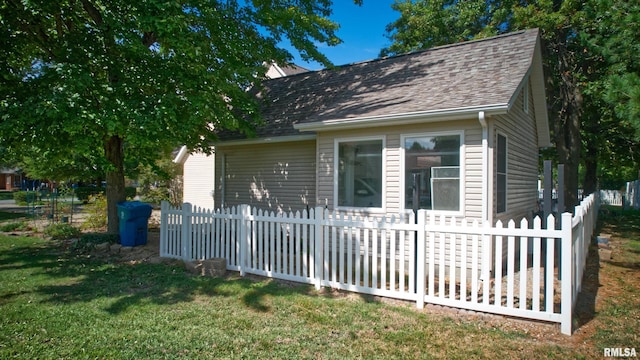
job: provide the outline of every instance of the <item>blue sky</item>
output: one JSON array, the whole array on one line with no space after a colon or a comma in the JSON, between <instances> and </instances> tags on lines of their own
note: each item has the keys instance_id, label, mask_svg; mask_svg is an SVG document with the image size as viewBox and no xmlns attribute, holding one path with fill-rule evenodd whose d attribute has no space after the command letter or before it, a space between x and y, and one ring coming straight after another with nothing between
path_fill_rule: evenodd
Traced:
<instances>
[{"instance_id":1,"label":"blue sky","mask_svg":"<svg viewBox=\"0 0 640 360\"><path fill-rule=\"evenodd\" d=\"M391 9L391 5L396 0L364 0L362 6L354 5L353 0L334 0L332 20L339 24L338 37L342 39L343 43L334 47L323 46L319 48L335 65L340 65L377 58L379 53L382 48L390 45L390 41L385 37L385 27L399 17L399 13ZM296 58L294 62L299 65L314 70L322 68L320 64L314 63L310 64L302 62L295 49L288 48Z\"/></svg>"}]
</instances>

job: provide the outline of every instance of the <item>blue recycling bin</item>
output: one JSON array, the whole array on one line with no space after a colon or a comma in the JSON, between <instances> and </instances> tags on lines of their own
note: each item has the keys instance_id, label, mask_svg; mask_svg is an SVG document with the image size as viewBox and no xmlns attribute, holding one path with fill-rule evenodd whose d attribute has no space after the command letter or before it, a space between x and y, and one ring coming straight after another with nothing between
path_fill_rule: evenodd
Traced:
<instances>
[{"instance_id":1,"label":"blue recycling bin","mask_svg":"<svg viewBox=\"0 0 640 360\"><path fill-rule=\"evenodd\" d=\"M148 204L137 201L129 201L125 202L117 203L119 222L119 228L120 242L122 246L133 246L144 245L147 243L148 229L148 220L151 214L152 207Z\"/></svg>"}]
</instances>

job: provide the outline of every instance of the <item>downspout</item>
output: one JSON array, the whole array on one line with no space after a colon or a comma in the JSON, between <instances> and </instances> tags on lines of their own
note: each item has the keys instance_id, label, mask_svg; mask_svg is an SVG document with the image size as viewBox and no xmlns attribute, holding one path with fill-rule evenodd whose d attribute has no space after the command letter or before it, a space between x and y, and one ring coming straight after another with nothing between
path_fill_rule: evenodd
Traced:
<instances>
[{"instance_id":1,"label":"downspout","mask_svg":"<svg viewBox=\"0 0 640 360\"><path fill-rule=\"evenodd\" d=\"M482 205L482 222L488 221L489 212L488 189L489 168L488 163L488 128L486 120L484 111L480 111L478 114L478 119L482 128Z\"/></svg>"},{"instance_id":2,"label":"downspout","mask_svg":"<svg viewBox=\"0 0 640 360\"><path fill-rule=\"evenodd\" d=\"M482 210L482 229L488 223L489 209L488 192L489 180L488 145L488 127L484 111L480 111L478 114L478 119L482 129ZM483 287L486 282L490 281L492 267L492 255L493 245L491 240L487 241L484 233L482 236L482 262L480 280L483 280Z\"/></svg>"}]
</instances>

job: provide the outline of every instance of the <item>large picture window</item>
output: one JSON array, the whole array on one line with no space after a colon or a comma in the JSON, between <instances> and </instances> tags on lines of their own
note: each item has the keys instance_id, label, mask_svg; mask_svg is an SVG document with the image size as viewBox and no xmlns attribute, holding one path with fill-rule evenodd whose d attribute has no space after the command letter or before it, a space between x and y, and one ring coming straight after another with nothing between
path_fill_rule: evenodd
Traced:
<instances>
[{"instance_id":1,"label":"large picture window","mask_svg":"<svg viewBox=\"0 0 640 360\"><path fill-rule=\"evenodd\" d=\"M460 158L461 134L447 134L445 135L429 135L404 137L405 171L405 210L414 208L413 197L414 177L419 183L419 209L424 209L450 211L460 211Z\"/></svg>"},{"instance_id":2,"label":"large picture window","mask_svg":"<svg viewBox=\"0 0 640 360\"><path fill-rule=\"evenodd\" d=\"M382 207L382 157L383 143L381 139L374 140L354 141L342 141L338 143L338 177L337 181L338 189L338 206L347 207Z\"/></svg>"}]
</instances>

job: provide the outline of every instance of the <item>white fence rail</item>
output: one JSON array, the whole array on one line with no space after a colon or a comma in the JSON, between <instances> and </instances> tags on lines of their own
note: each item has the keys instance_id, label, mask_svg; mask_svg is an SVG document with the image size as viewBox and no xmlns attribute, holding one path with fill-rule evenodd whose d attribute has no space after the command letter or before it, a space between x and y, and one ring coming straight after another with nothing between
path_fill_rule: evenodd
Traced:
<instances>
[{"instance_id":1,"label":"white fence rail","mask_svg":"<svg viewBox=\"0 0 640 360\"><path fill-rule=\"evenodd\" d=\"M275 214L243 206L217 211L194 209L188 203L177 209L162 203L160 256L188 260L221 257L227 259L227 268L244 274L249 273L356 292L414 301L420 309L427 303L437 304L478 311L561 323L562 333L571 334L572 312L579 292L599 203L595 195L591 195L576 208L575 215L563 213L557 227L555 217L549 216L544 225L538 217L531 223L509 221L506 226L499 222L495 226L451 218L428 216L427 211L419 211L416 221L413 216L372 219L348 216L320 208L290 214Z\"/></svg>"}]
</instances>

